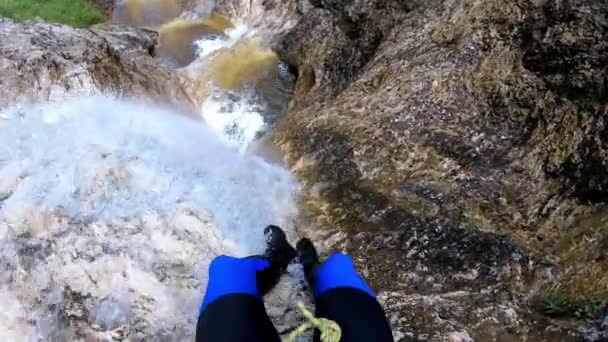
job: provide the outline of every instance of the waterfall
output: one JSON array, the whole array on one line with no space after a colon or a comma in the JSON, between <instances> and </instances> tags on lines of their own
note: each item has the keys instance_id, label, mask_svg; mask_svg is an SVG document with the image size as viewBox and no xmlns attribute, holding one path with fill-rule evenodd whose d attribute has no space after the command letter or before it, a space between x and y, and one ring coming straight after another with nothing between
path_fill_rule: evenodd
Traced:
<instances>
[{"instance_id":1,"label":"waterfall","mask_svg":"<svg viewBox=\"0 0 608 342\"><path fill-rule=\"evenodd\" d=\"M297 212L294 200L298 187L286 170L226 144L206 123L193 120L171 110L136 101L117 100L107 95L70 99L64 103L48 103L15 107L0 114L0 190L7 198L0 202L0 301L4 309L0 323L1 340L24 340L24 336L47 340L56 337L62 340L85 336L100 338L121 329L129 336L173 340L191 340L206 281L207 265L213 257L222 253L243 256L262 252L264 248L263 228L270 223L282 225L294 239L292 221ZM279 308L290 303L288 288L277 300L286 303L268 304Z\"/></svg>"},{"instance_id":2,"label":"waterfall","mask_svg":"<svg viewBox=\"0 0 608 342\"><path fill-rule=\"evenodd\" d=\"M263 230L269 223L283 226L292 242L297 238L294 227L298 186L288 171L251 153L248 147L269 129L286 109L294 81L273 52L263 45L259 35L242 20L216 15L192 18L182 3L158 0L118 1L114 18L124 23L158 28L160 34L158 60L175 68L194 85L200 112L193 119L171 108L154 105L144 99L117 98L99 91L93 96L67 98L64 102L19 104L0 112L0 307L0 341L75 340L149 340L176 341L193 340L199 307L206 288L208 263L217 255L245 256L263 253L265 245ZM268 312L280 332L289 331L299 319L294 303L306 300L301 270L294 264L285 280L265 299Z\"/></svg>"}]
</instances>

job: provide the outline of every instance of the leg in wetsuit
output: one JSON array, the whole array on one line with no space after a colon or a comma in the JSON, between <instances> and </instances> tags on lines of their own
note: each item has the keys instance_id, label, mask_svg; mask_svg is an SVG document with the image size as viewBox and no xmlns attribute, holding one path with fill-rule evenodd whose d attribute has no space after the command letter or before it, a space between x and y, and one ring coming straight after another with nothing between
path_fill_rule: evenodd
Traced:
<instances>
[{"instance_id":1,"label":"leg in wetsuit","mask_svg":"<svg viewBox=\"0 0 608 342\"><path fill-rule=\"evenodd\" d=\"M265 255L239 259L225 256L217 257L210 265L208 287L199 315L196 337L196 342L223 342L250 341L279 342L280 338L265 310L262 297L274 287L296 253L286 240L284 232L279 227L269 226L265 231L270 237ZM316 305L316 315L335 321L340 325L342 332L341 342L377 341L382 342L393 341L390 328L383 311L372 292L355 270L351 259L343 254L335 254L320 265L315 248L309 240L303 239L297 244L297 253L303 265L306 277L314 292ZM320 340L317 332L315 340Z\"/></svg>"},{"instance_id":2,"label":"leg in wetsuit","mask_svg":"<svg viewBox=\"0 0 608 342\"><path fill-rule=\"evenodd\" d=\"M383 342L393 341L392 333L384 312L370 288L355 270L352 260L344 254L338 253L333 255L323 263L319 264L317 253L311 241L307 239L303 239L298 242L297 247L299 258L303 266L305 274L314 294L316 307L316 316L326 318L337 322L342 331L341 342L355 342L374 341ZM319 331L315 335L315 341L319 341Z\"/></svg>"}]
</instances>

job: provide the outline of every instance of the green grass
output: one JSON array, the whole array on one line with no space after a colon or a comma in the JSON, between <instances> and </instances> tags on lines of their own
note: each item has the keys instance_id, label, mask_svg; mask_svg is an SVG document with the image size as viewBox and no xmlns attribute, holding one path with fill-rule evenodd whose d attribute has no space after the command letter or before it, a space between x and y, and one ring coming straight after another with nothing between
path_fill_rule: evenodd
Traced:
<instances>
[{"instance_id":1,"label":"green grass","mask_svg":"<svg viewBox=\"0 0 608 342\"><path fill-rule=\"evenodd\" d=\"M50 22L66 24L78 27L84 27L99 23L106 19L103 14L96 9L88 0L0 0L0 17L7 17L19 20L26 20L38 17Z\"/></svg>"},{"instance_id":2,"label":"green grass","mask_svg":"<svg viewBox=\"0 0 608 342\"><path fill-rule=\"evenodd\" d=\"M571 297L557 290L549 290L541 296L538 308L546 315L552 317L565 317L581 319L595 318L605 313L606 307L601 302L589 299Z\"/></svg>"}]
</instances>

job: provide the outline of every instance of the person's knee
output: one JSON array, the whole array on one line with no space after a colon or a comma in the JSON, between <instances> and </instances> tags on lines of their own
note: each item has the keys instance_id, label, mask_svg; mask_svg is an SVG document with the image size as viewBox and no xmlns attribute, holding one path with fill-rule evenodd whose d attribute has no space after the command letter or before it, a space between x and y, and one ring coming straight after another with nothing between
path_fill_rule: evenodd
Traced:
<instances>
[{"instance_id":1,"label":"person's knee","mask_svg":"<svg viewBox=\"0 0 608 342\"><path fill-rule=\"evenodd\" d=\"M224 296L232 294L246 294L259 298L263 297L257 286L257 272L261 271L270 266L270 263L266 260L255 258L238 258L222 255L217 257L210 263L209 270L209 279L206 293L200 311L202 313L208 305Z\"/></svg>"},{"instance_id":2,"label":"person's knee","mask_svg":"<svg viewBox=\"0 0 608 342\"><path fill-rule=\"evenodd\" d=\"M345 254L339 253L334 254L318 267L315 271L314 278L315 282L314 287L316 297L320 296L330 290L335 288L346 287L360 290L375 298L375 295L363 279L357 272L351 258Z\"/></svg>"}]
</instances>

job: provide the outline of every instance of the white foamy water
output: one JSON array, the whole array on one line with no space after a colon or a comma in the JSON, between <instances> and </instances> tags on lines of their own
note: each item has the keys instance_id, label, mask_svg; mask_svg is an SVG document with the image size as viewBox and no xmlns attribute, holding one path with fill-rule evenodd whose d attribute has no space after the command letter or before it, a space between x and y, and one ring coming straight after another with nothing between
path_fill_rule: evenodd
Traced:
<instances>
[{"instance_id":1,"label":"white foamy water","mask_svg":"<svg viewBox=\"0 0 608 342\"><path fill-rule=\"evenodd\" d=\"M208 262L219 253L242 256L263 252L264 246L263 228L270 223L283 226L293 239L292 220L296 214L294 198L297 188L288 171L226 145L207 125L150 105L99 96L11 109L0 114L0 192L12 194L0 204L0 301L3 311L0 315L0 341L89 339L94 340L133 339L181 341L193 339L198 310L204 291ZM279 303L269 303L275 316L281 317L293 302L289 289Z\"/></svg>"},{"instance_id":2,"label":"white foamy water","mask_svg":"<svg viewBox=\"0 0 608 342\"><path fill-rule=\"evenodd\" d=\"M264 109L253 100L246 96L221 94L207 98L202 105L202 115L206 122L215 132L225 144L239 150L242 154L246 151L249 145L257 138L259 133L263 132L266 128L262 113Z\"/></svg>"},{"instance_id":3,"label":"white foamy water","mask_svg":"<svg viewBox=\"0 0 608 342\"><path fill-rule=\"evenodd\" d=\"M246 25L242 23L237 23L234 27L226 29L224 33L226 36L219 36L213 35L197 40L194 44L196 53L198 58L203 58L218 50L232 47L240 40L255 33L255 32Z\"/></svg>"},{"instance_id":4,"label":"white foamy water","mask_svg":"<svg viewBox=\"0 0 608 342\"><path fill-rule=\"evenodd\" d=\"M216 89L202 103L201 110L202 116L209 126L225 144L243 153L257 137L267 129L264 120L263 113L264 109L251 94L236 94L232 92ZM229 49L242 39L253 35L256 33L243 23L238 23L232 28L227 29L224 36L208 36L195 42L198 59L204 60L210 57L213 52L223 49Z\"/></svg>"}]
</instances>

